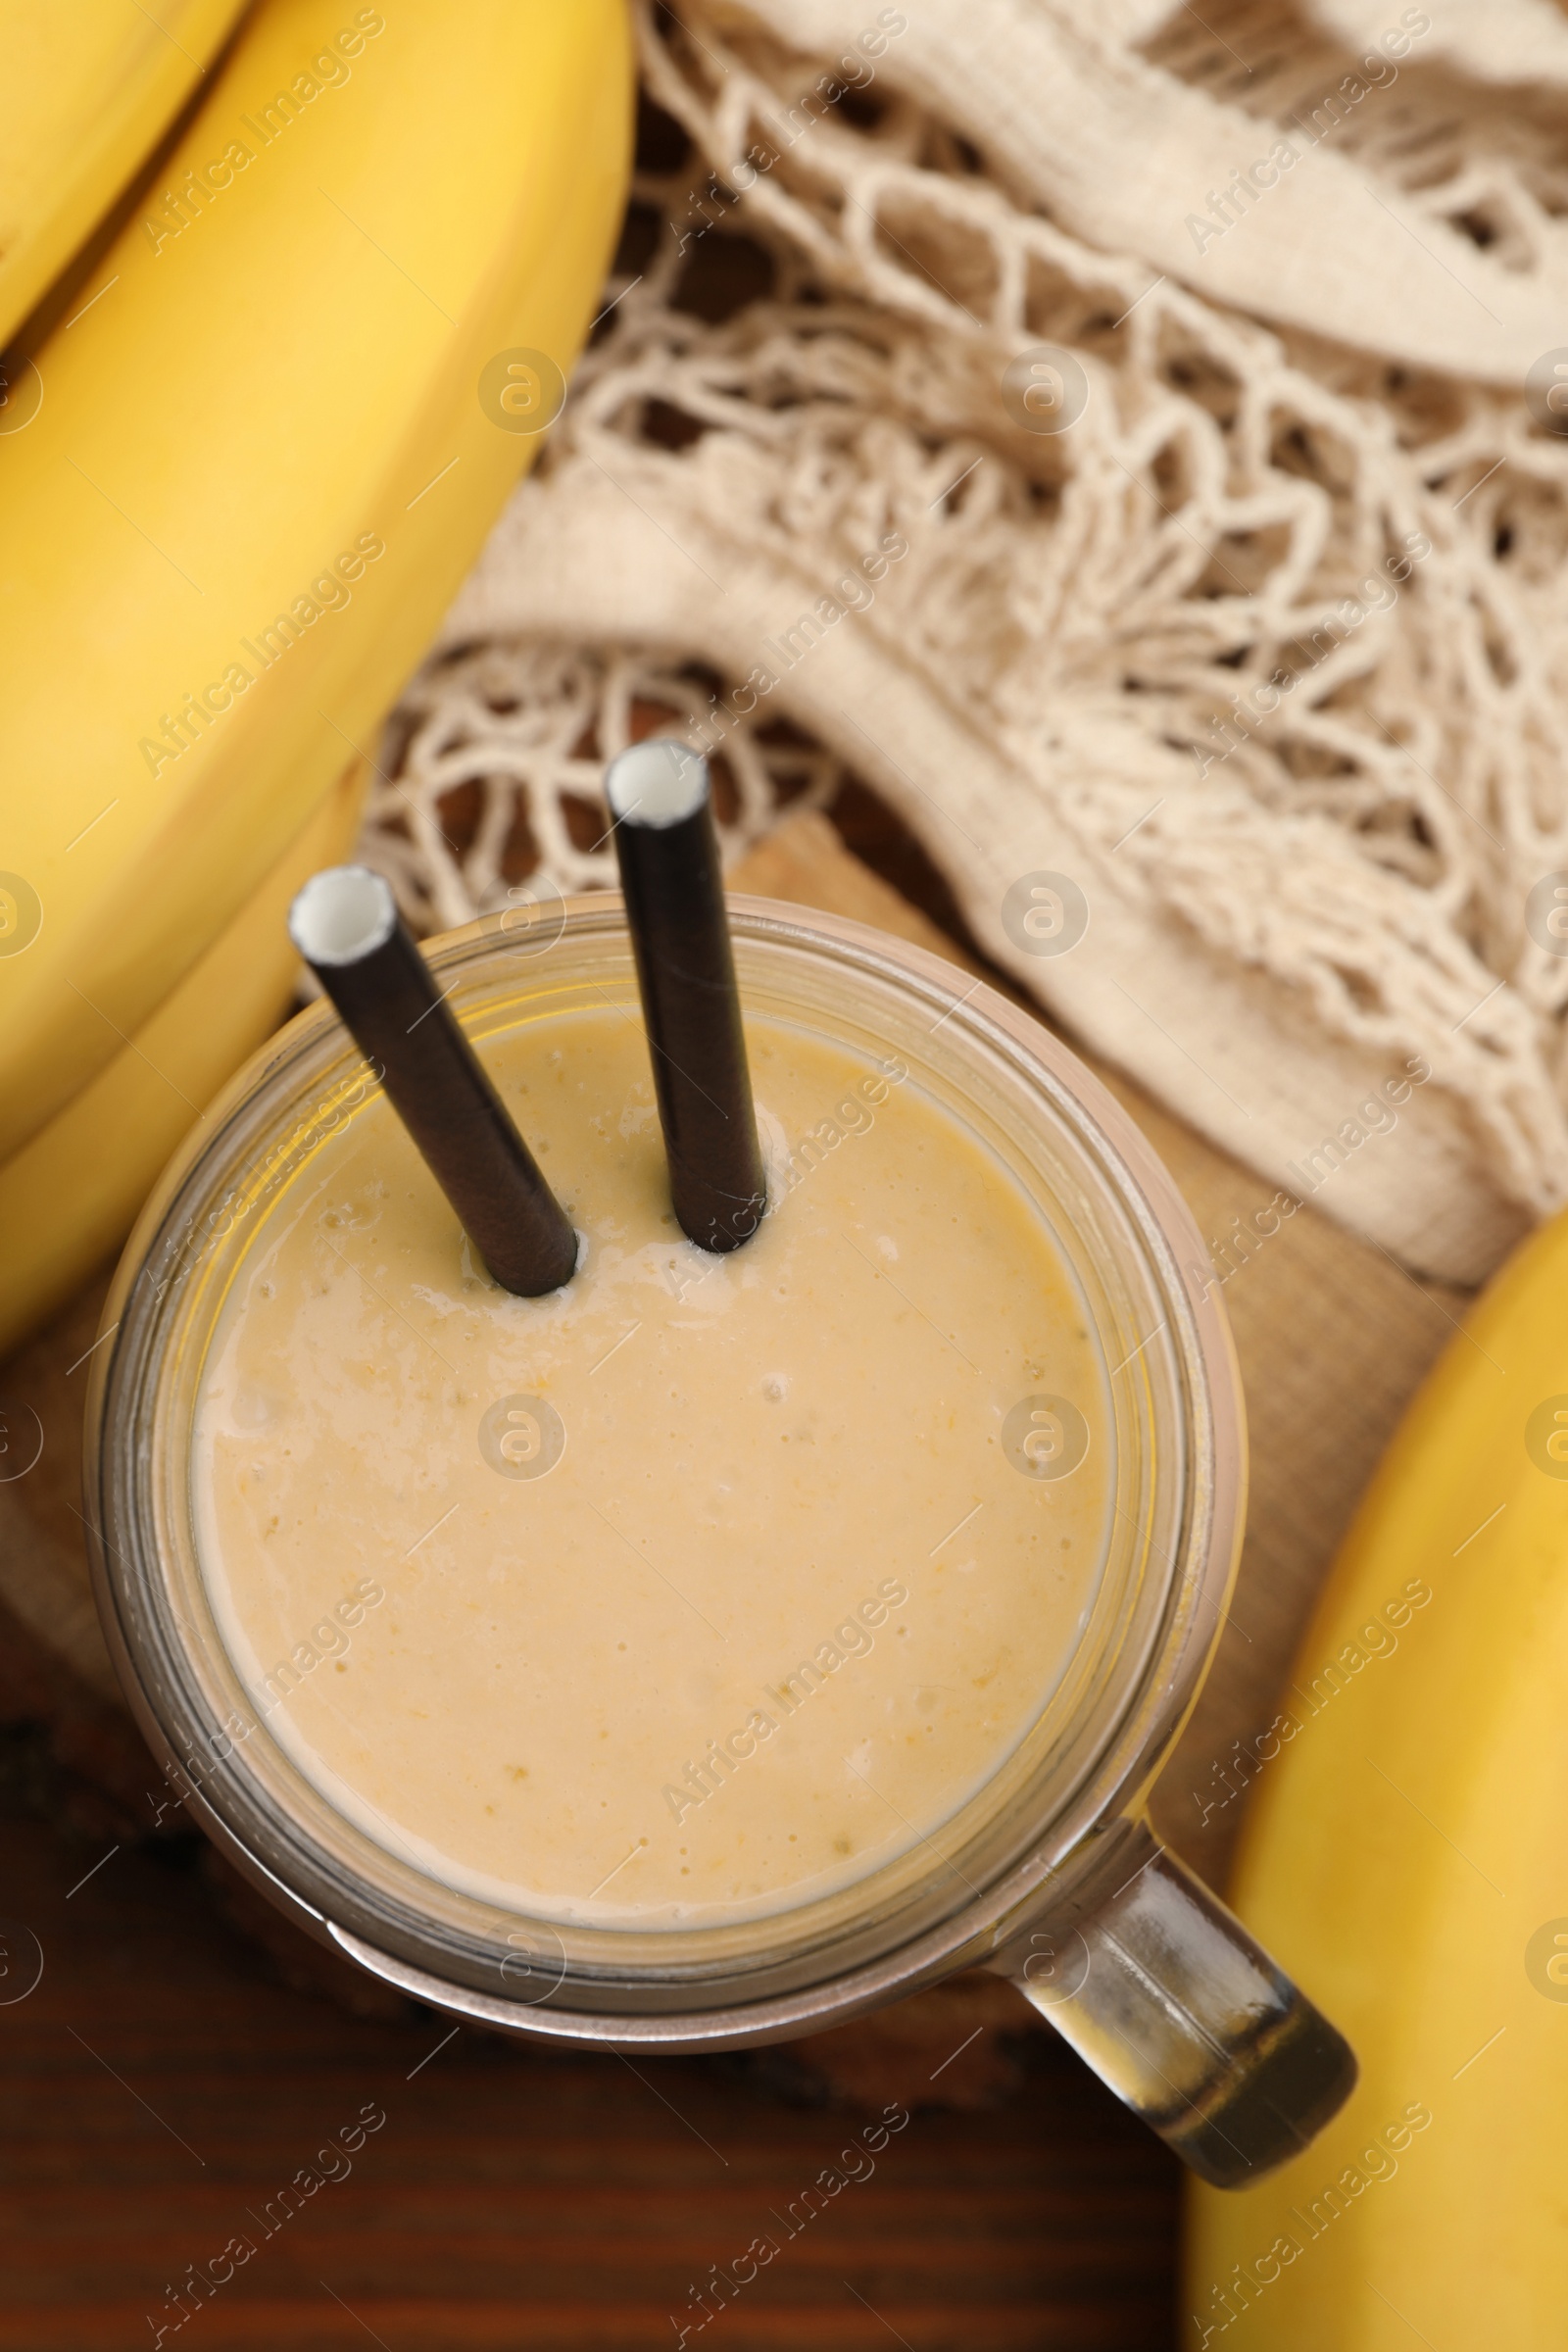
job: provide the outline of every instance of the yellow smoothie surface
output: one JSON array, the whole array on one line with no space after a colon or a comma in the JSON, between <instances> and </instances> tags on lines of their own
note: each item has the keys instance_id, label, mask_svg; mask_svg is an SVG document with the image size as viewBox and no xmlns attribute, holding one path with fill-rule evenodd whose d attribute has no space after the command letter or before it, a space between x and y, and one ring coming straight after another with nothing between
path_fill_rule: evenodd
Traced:
<instances>
[{"instance_id":1,"label":"yellow smoothie surface","mask_svg":"<svg viewBox=\"0 0 1568 2352\"><path fill-rule=\"evenodd\" d=\"M879 1063L770 1019L746 1023L772 1205L756 1238L727 1256L703 1253L673 1225L642 1023L610 1004L529 1021L482 1048L499 1090L583 1238L575 1279L544 1299L515 1298L490 1282L386 1100L376 1092L321 1143L259 1219L223 1308L198 1396L191 1484L199 1558L220 1634L266 1729L323 1795L382 1846L447 1886L535 1917L642 1931L726 1924L786 1910L843 1888L936 1835L1010 1755L1051 1698L1077 1644L1105 1557L1111 1487L1105 1368L1051 1229L1000 1162L893 1057Z\"/></svg>"}]
</instances>

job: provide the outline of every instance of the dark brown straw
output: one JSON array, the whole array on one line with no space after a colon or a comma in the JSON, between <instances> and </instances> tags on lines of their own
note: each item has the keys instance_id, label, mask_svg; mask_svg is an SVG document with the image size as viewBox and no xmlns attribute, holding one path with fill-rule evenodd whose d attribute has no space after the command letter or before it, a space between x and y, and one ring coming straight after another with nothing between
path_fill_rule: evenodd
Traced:
<instances>
[{"instance_id":1,"label":"dark brown straw","mask_svg":"<svg viewBox=\"0 0 1568 2352\"><path fill-rule=\"evenodd\" d=\"M677 743L662 740L636 746L612 763L606 779L668 1165L671 1200L679 1224L689 1238L710 1251L733 1250L754 1234L766 1210L765 1181L759 1143L706 761Z\"/></svg>"},{"instance_id":2,"label":"dark brown straw","mask_svg":"<svg viewBox=\"0 0 1568 2352\"><path fill-rule=\"evenodd\" d=\"M368 868L344 865L316 874L295 899L289 916L290 936L367 1057L379 1068L387 1096L494 1279L514 1294L536 1297L562 1287L574 1271L577 1244L573 1229L481 1066L400 916L389 886Z\"/></svg>"}]
</instances>

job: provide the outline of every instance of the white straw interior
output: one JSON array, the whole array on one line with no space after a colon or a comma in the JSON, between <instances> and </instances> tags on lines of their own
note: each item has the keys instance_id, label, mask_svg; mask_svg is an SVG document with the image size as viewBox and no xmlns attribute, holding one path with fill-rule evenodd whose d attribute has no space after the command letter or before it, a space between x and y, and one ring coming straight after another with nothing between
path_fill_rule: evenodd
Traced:
<instances>
[{"instance_id":1,"label":"white straw interior","mask_svg":"<svg viewBox=\"0 0 1568 2352\"><path fill-rule=\"evenodd\" d=\"M669 739L654 739L626 750L609 766L605 788L613 816L618 820L661 828L667 827L693 814L708 797L709 781L706 760L686 747Z\"/></svg>"},{"instance_id":2,"label":"white straw interior","mask_svg":"<svg viewBox=\"0 0 1568 2352\"><path fill-rule=\"evenodd\" d=\"M290 935L301 956L311 964L340 965L356 961L383 944L391 934L397 917L392 890L383 878L364 866L346 865L323 870L308 881L294 900L289 916Z\"/></svg>"}]
</instances>

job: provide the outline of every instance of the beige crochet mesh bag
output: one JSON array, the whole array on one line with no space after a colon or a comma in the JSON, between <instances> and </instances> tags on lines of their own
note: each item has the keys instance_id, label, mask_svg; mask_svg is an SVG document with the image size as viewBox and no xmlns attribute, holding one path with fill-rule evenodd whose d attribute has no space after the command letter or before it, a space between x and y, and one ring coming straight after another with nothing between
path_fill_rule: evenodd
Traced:
<instances>
[{"instance_id":1,"label":"beige crochet mesh bag","mask_svg":"<svg viewBox=\"0 0 1568 2352\"><path fill-rule=\"evenodd\" d=\"M501 903L527 871L567 889L613 880L598 787L602 762L647 718L724 754L731 850L758 838L792 794L825 805L848 767L890 802L943 869L980 945L1062 1020L1275 1186L1306 1196L1413 1265L1470 1282L1568 1189L1568 924L1553 894L1568 855L1562 750L1568 679L1568 454L1550 399L1568 303L1568 23L1547 0L1317 0L1314 8L1030 0L683 0L678 15L638 5L646 88L688 146L637 185L647 255L619 279L538 472L519 488L394 725L365 845L427 928Z\"/></svg>"}]
</instances>

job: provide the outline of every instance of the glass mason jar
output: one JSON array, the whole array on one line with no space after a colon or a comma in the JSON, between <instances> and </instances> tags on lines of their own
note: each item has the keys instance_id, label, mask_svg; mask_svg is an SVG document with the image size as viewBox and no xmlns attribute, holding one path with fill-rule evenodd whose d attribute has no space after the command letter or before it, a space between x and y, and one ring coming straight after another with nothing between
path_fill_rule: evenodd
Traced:
<instances>
[{"instance_id":1,"label":"glass mason jar","mask_svg":"<svg viewBox=\"0 0 1568 2352\"><path fill-rule=\"evenodd\" d=\"M731 902L736 959L747 1011L874 1057L895 1054L1037 1204L1078 1288L1104 1372L1111 1497L1103 1558L1076 1649L1034 1724L989 1778L936 1832L851 1885L758 1920L653 1930L530 1919L437 1881L332 1806L274 1737L220 1635L199 1555L192 1500L192 1428L220 1307L247 1253L290 1216L291 1189L379 1090L325 1004L303 1012L241 1072L177 1153L144 1211L115 1281L88 1406L86 1488L98 1597L113 1654L144 1732L191 1814L276 1905L319 1939L418 1999L486 2025L593 2045L683 2053L772 2041L840 2024L964 1967L1005 1973L1112 2088L1209 2181L1236 2186L1296 2152L1348 2095L1355 2063L1343 2039L1148 1827L1146 1794L1192 1706L1215 1641L1240 1547L1246 1446L1236 1363L1197 1232L1169 1177L1140 1133L1069 1050L999 994L905 942L829 915L741 897ZM639 1002L620 900L610 893L479 920L430 948L441 985L477 1048L541 1015Z\"/></svg>"}]
</instances>

